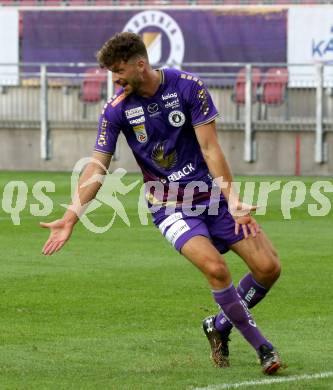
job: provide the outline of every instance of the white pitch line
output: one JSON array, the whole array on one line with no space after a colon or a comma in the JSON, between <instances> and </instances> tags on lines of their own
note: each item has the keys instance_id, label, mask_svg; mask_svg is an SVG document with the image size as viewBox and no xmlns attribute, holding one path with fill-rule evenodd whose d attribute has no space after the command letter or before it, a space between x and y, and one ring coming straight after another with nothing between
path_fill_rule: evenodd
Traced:
<instances>
[{"instance_id":1,"label":"white pitch line","mask_svg":"<svg viewBox=\"0 0 333 390\"><path fill-rule=\"evenodd\" d=\"M199 387L191 389L193 390L215 390L234 389L246 386L254 386L269 385L277 383L292 382L302 381L307 380L321 379L331 377L333 377L333 370L328 372L324 372L315 374L310 374L298 375L283 377L253 381L247 381L236 383L225 384L217 385L210 385L206 387Z\"/></svg>"}]
</instances>

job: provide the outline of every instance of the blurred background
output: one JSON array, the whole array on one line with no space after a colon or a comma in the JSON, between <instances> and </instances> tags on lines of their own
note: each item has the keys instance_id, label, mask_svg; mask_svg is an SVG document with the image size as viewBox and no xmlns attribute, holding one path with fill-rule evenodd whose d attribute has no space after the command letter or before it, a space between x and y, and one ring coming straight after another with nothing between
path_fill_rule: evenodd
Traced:
<instances>
[{"instance_id":1,"label":"blurred background","mask_svg":"<svg viewBox=\"0 0 333 390\"><path fill-rule=\"evenodd\" d=\"M91 154L95 140L98 118L104 104L114 93L110 72L98 68L94 54L115 32L132 31L143 35L153 67L170 66L197 74L207 83L220 114L218 121L219 139L234 172L238 174L309 175L330 175L333 170L333 8L329 1L243 0L179 0L175 1L153 0L130 1L84 0L0 0L0 170L39 170L70 171L78 159ZM139 171L124 139L120 137L114 163L132 172Z\"/></svg>"}]
</instances>

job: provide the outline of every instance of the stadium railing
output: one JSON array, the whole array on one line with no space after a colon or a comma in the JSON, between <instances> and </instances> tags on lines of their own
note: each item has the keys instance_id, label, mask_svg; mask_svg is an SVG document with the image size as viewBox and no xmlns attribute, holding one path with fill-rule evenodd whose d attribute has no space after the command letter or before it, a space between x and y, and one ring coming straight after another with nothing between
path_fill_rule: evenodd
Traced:
<instances>
[{"instance_id":1,"label":"stadium railing","mask_svg":"<svg viewBox=\"0 0 333 390\"><path fill-rule=\"evenodd\" d=\"M221 114L218 123L219 129L226 130L244 131L244 160L249 162L255 160L255 133L259 131L316 131L316 162L325 161L325 133L333 130L333 65L270 64L202 63L182 64L182 69L197 74L205 81ZM0 73L0 128L23 128L40 127L43 149L41 155L46 158L48 154L47 148L50 129L55 127L76 128L95 127L106 97L112 97L113 89L110 71L106 74L92 73L92 69L96 70L97 64L26 64L1 64Z\"/></svg>"}]
</instances>

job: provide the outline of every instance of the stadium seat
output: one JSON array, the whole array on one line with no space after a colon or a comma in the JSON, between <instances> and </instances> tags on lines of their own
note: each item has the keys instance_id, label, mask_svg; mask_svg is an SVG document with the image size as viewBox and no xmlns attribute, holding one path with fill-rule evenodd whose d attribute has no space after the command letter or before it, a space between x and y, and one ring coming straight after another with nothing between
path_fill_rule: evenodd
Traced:
<instances>
[{"instance_id":1,"label":"stadium seat","mask_svg":"<svg viewBox=\"0 0 333 390\"><path fill-rule=\"evenodd\" d=\"M10 0L0 0L0 5L19 5L19 2L18 1Z\"/></svg>"},{"instance_id":2,"label":"stadium seat","mask_svg":"<svg viewBox=\"0 0 333 390\"><path fill-rule=\"evenodd\" d=\"M288 68L269 68L265 74L263 79L261 101L264 105L264 119L267 119L267 106L279 106L283 104L287 99ZM287 117L287 111L286 114Z\"/></svg>"},{"instance_id":3,"label":"stadium seat","mask_svg":"<svg viewBox=\"0 0 333 390\"><path fill-rule=\"evenodd\" d=\"M23 5L25 4L20 4L22 3L18 0L0 0L0 5L7 6L16 6Z\"/></svg>"},{"instance_id":4,"label":"stadium seat","mask_svg":"<svg viewBox=\"0 0 333 390\"><path fill-rule=\"evenodd\" d=\"M106 98L107 78L107 71L102 69L96 68L88 68L85 73L79 97L84 104L84 118L86 115L86 108L87 110L86 104L96 103Z\"/></svg>"},{"instance_id":5,"label":"stadium seat","mask_svg":"<svg viewBox=\"0 0 333 390\"><path fill-rule=\"evenodd\" d=\"M63 5L74 6L81 6L90 5L88 1L84 0L64 0L63 3Z\"/></svg>"},{"instance_id":6,"label":"stadium seat","mask_svg":"<svg viewBox=\"0 0 333 390\"><path fill-rule=\"evenodd\" d=\"M236 115L239 120L239 110L240 106L245 104L245 96L246 74L246 70L247 69L243 68L238 71L236 78L236 81L234 86L234 90L232 94L232 100L237 104L236 110ZM252 96L251 98L252 104L257 102L259 99L259 89L262 76L261 75L261 70L258 68L252 68Z\"/></svg>"},{"instance_id":7,"label":"stadium seat","mask_svg":"<svg viewBox=\"0 0 333 390\"><path fill-rule=\"evenodd\" d=\"M194 5L210 5L214 3L213 1L209 0L197 0L191 1L189 0L188 3Z\"/></svg>"},{"instance_id":8,"label":"stadium seat","mask_svg":"<svg viewBox=\"0 0 333 390\"><path fill-rule=\"evenodd\" d=\"M94 0L90 1L89 5L102 6L110 6L119 5L119 1L117 0Z\"/></svg>"},{"instance_id":9,"label":"stadium seat","mask_svg":"<svg viewBox=\"0 0 333 390\"><path fill-rule=\"evenodd\" d=\"M105 97L105 91L107 80L107 73L105 70L97 68L90 68L85 71L84 78L82 85L81 95L80 96L82 101L86 103L94 103L99 101Z\"/></svg>"}]
</instances>

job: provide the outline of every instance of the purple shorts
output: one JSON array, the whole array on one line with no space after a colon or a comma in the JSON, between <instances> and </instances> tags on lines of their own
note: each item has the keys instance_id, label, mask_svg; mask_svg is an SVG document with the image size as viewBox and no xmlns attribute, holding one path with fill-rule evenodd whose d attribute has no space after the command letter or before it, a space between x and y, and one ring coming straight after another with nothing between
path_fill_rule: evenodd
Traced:
<instances>
[{"instance_id":1,"label":"purple shorts","mask_svg":"<svg viewBox=\"0 0 333 390\"><path fill-rule=\"evenodd\" d=\"M166 212L165 208L155 212L153 215L153 221L155 225L173 246L180 252L182 247L190 238L200 235L210 239L212 243L220 253L224 253L228 251L230 246L236 242L242 240L244 237L242 230L236 236L235 231L235 222L228 210L227 202L222 198L214 213L203 203L196 206L202 208L203 212L199 215L189 215L186 209L178 208L171 214Z\"/></svg>"}]
</instances>

